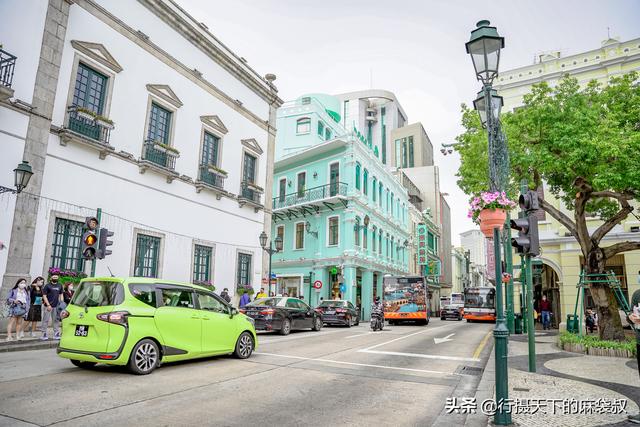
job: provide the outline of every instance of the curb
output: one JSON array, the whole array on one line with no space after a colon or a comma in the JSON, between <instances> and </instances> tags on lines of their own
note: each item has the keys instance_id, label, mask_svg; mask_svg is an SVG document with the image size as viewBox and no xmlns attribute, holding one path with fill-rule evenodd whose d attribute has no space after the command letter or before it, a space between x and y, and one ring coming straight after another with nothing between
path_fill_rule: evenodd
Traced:
<instances>
[{"instance_id":1,"label":"curb","mask_svg":"<svg viewBox=\"0 0 640 427\"><path fill-rule=\"evenodd\" d=\"M10 343L6 343L0 344L0 353L22 351L37 350L55 348L58 346L58 341L53 340L45 341L30 341L18 341Z\"/></svg>"},{"instance_id":2,"label":"curb","mask_svg":"<svg viewBox=\"0 0 640 427\"><path fill-rule=\"evenodd\" d=\"M488 348L490 355L484 368L483 374L479 383L474 397L478 407L477 412L468 415L463 426L476 427L486 427L489 423L489 417L480 411L481 403L485 400L491 400L494 398L495 384L495 354L493 350L494 340L489 339L490 344Z\"/></svg>"}]
</instances>

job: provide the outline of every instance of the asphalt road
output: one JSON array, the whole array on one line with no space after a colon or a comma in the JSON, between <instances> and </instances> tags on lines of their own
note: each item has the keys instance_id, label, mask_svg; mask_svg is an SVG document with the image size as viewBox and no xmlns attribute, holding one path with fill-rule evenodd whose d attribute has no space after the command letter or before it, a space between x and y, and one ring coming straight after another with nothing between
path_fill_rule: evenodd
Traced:
<instances>
[{"instance_id":1,"label":"asphalt road","mask_svg":"<svg viewBox=\"0 0 640 427\"><path fill-rule=\"evenodd\" d=\"M117 425L162 426L189 425L243 426L250 425L289 426L351 425L400 426L460 425L465 419L442 413L448 396L472 397L488 354L485 344L493 325L432 319L428 326L386 326L384 331L371 333L367 323L354 328L326 327L319 332L299 331L285 337L259 333L259 347L253 356L245 361L222 357L164 365L149 376L133 376L123 368L101 365L91 370L76 369L68 360L58 358L53 349L8 353L0 355L0 426L52 425L79 426Z\"/></svg>"}]
</instances>

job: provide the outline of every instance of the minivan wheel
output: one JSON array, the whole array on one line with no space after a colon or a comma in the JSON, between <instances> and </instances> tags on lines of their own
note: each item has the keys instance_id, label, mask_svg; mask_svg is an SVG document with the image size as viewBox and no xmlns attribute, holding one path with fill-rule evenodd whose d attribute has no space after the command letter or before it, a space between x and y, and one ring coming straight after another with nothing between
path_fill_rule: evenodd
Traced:
<instances>
[{"instance_id":1,"label":"minivan wheel","mask_svg":"<svg viewBox=\"0 0 640 427\"><path fill-rule=\"evenodd\" d=\"M72 359L70 360L73 365L80 368L87 369L94 367L97 363L98 362L91 362L76 360Z\"/></svg>"},{"instance_id":2,"label":"minivan wheel","mask_svg":"<svg viewBox=\"0 0 640 427\"><path fill-rule=\"evenodd\" d=\"M253 337L250 332L245 331L240 335L238 339L235 347L234 356L240 359L246 359L250 357L254 348L254 341Z\"/></svg>"},{"instance_id":3,"label":"minivan wheel","mask_svg":"<svg viewBox=\"0 0 640 427\"><path fill-rule=\"evenodd\" d=\"M290 320L285 318L282 323L282 326L279 332L282 335L287 335L289 334L291 329L291 325Z\"/></svg>"},{"instance_id":4,"label":"minivan wheel","mask_svg":"<svg viewBox=\"0 0 640 427\"><path fill-rule=\"evenodd\" d=\"M159 364L160 356L158 346L153 340L147 339L143 339L135 345L131 353L131 354L128 366L132 373L139 375L145 375L151 373Z\"/></svg>"},{"instance_id":5,"label":"minivan wheel","mask_svg":"<svg viewBox=\"0 0 640 427\"><path fill-rule=\"evenodd\" d=\"M321 319L317 317L315 318L314 318L312 330L315 331L320 331L322 327L323 323Z\"/></svg>"}]
</instances>

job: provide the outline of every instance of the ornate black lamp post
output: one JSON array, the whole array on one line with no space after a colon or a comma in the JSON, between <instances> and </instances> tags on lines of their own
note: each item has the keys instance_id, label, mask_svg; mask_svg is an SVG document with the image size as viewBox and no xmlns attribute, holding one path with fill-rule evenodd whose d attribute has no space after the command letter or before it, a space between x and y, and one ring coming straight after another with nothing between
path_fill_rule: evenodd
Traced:
<instances>
[{"instance_id":1,"label":"ornate black lamp post","mask_svg":"<svg viewBox=\"0 0 640 427\"><path fill-rule=\"evenodd\" d=\"M259 241L261 246L264 251L268 253L269 257L269 271L268 275L269 293L270 296L272 291L271 286L272 264L272 256L274 253L281 252L283 248L283 241L281 236L277 236L274 242L268 241L268 236L264 230L259 237ZM273 243L275 243L275 248L273 247ZM268 242L268 247L266 246Z\"/></svg>"},{"instance_id":2,"label":"ornate black lamp post","mask_svg":"<svg viewBox=\"0 0 640 427\"><path fill-rule=\"evenodd\" d=\"M471 56L477 79L483 83L483 88L478 97L474 102L474 106L487 130L488 139L489 177L491 191L504 191L506 187L508 160L505 140L500 130L499 119L500 110L502 106L502 100L492 88L492 83L498 72L501 49L504 47L504 38L499 35L495 27L490 26L490 22L486 20L477 22L477 28L472 31L470 39L466 44L466 50ZM496 307L497 321L494 330L495 348L496 394L497 408L494 418L495 425L508 425L512 423L510 410L507 405L502 405L508 400L508 384L507 343L509 332L504 314L503 303L501 249L501 229L496 227L493 231L495 259L496 293Z\"/></svg>"},{"instance_id":3,"label":"ornate black lamp post","mask_svg":"<svg viewBox=\"0 0 640 427\"><path fill-rule=\"evenodd\" d=\"M25 188L26 188L30 179L33 174L32 168L27 161L22 161L17 167L17 168L13 170L14 174L14 183L15 189L10 188L2 186L0 186L0 194L7 192L10 192L16 194L21 192Z\"/></svg>"}]
</instances>

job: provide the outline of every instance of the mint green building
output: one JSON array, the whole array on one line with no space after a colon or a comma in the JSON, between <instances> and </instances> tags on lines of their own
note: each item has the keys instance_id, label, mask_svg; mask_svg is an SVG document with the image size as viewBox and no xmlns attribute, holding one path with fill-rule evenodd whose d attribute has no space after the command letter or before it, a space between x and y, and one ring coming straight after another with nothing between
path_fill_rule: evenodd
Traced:
<instances>
[{"instance_id":1,"label":"mint green building","mask_svg":"<svg viewBox=\"0 0 640 427\"><path fill-rule=\"evenodd\" d=\"M369 320L372 297L382 294L383 275L409 274L409 220L407 191L385 167L380 160L380 150L355 128L347 129L340 123L340 102L330 95L315 94L304 96L283 105L277 112L276 158L274 172L272 236L281 236L284 242L283 251L273 255L273 271L277 277L276 293L301 296L312 306L317 305L321 299L341 298L361 307L362 320ZM314 283L323 285L318 289L313 288Z\"/></svg>"}]
</instances>

